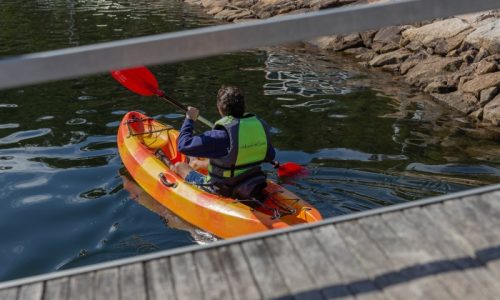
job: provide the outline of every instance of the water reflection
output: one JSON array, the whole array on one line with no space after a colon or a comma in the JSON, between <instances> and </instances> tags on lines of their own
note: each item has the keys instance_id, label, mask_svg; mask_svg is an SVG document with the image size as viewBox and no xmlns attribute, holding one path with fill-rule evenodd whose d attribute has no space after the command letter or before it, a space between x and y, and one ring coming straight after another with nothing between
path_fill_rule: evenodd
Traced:
<instances>
[{"instance_id":1,"label":"water reflection","mask_svg":"<svg viewBox=\"0 0 500 300\"><path fill-rule=\"evenodd\" d=\"M345 86L344 82L351 75L343 70L332 67L326 67L318 68L318 65L325 66L325 63L318 63L318 57L296 53L287 53L270 51L265 62L266 67L265 72L265 77L268 82L264 86L264 94L277 96L280 95L294 95L307 97L311 97L319 95L335 95L348 93L352 90ZM282 96L280 100L294 101L294 98L284 98Z\"/></svg>"},{"instance_id":2,"label":"water reflection","mask_svg":"<svg viewBox=\"0 0 500 300\"><path fill-rule=\"evenodd\" d=\"M219 240L215 236L196 227L186 222L171 212L169 209L162 205L147 193L132 179L130 175L125 169L121 169L120 172L123 183L123 187L129 194L129 198L135 201L160 216L168 227L188 232L191 236L194 242L201 244L205 244Z\"/></svg>"}]
</instances>

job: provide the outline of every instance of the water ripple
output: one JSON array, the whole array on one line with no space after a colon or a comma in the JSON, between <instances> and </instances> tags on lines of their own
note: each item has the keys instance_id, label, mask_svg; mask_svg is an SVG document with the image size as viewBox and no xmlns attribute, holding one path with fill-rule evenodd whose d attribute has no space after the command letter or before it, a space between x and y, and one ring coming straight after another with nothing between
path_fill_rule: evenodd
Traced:
<instances>
[{"instance_id":1,"label":"water ripple","mask_svg":"<svg viewBox=\"0 0 500 300\"><path fill-rule=\"evenodd\" d=\"M16 108L19 106L16 104L10 104L4 103L0 103L0 108Z\"/></svg>"},{"instance_id":2,"label":"water ripple","mask_svg":"<svg viewBox=\"0 0 500 300\"><path fill-rule=\"evenodd\" d=\"M4 124L0 124L0 129L8 129L19 128L20 126L20 124L18 123L8 123Z\"/></svg>"},{"instance_id":3,"label":"water ripple","mask_svg":"<svg viewBox=\"0 0 500 300\"><path fill-rule=\"evenodd\" d=\"M14 208L18 208L23 206L36 204L44 202L50 200L53 196L49 194L41 194L39 195L35 195L16 200L13 201L11 205Z\"/></svg>"},{"instance_id":4,"label":"water ripple","mask_svg":"<svg viewBox=\"0 0 500 300\"><path fill-rule=\"evenodd\" d=\"M49 128L40 128L42 129L24 131L16 132L0 139L0 145L4 145L16 143L26 140L44 136L52 132L53 131Z\"/></svg>"}]
</instances>

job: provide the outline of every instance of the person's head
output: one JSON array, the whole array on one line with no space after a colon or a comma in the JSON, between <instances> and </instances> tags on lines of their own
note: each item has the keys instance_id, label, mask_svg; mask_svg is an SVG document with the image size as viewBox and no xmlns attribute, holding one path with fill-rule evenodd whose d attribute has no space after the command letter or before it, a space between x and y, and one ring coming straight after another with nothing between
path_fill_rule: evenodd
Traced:
<instances>
[{"instance_id":1,"label":"person's head","mask_svg":"<svg viewBox=\"0 0 500 300\"><path fill-rule=\"evenodd\" d=\"M217 94L217 107L221 115L226 116L232 116L237 118L241 118L245 112L245 105L244 96L240 89L234 86L229 86L223 85L219 90Z\"/></svg>"}]
</instances>

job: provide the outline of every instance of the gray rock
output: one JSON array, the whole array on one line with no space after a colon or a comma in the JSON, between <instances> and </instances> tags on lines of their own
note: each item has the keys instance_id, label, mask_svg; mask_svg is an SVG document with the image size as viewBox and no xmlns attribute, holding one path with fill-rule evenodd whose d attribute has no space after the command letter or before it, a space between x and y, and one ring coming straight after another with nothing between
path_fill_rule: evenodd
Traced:
<instances>
[{"instance_id":1,"label":"gray rock","mask_svg":"<svg viewBox=\"0 0 500 300\"><path fill-rule=\"evenodd\" d=\"M364 54L368 52L372 52L372 50L364 47L359 47L355 48L350 48L343 51L344 53L352 55L356 55L356 56Z\"/></svg>"},{"instance_id":2,"label":"gray rock","mask_svg":"<svg viewBox=\"0 0 500 300\"><path fill-rule=\"evenodd\" d=\"M405 75L408 71L408 70L412 68L420 62L428 58L429 56L425 51L421 51L412 55L405 60L402 64L400 68L401 74Z\"/></svg>"},{"instance_id":3,"label":"gray rock","mask_svg":"<svg viewBox=\"0 0 500 300\"><path fill-rule=\"evenodd\" d=\"M253 12L252 12L248 10L225 9L215 15L214 18L228 21L230 22L234 20L247 18L252 17L254 16Z\"/></svg>"},{"instance_id":4,"label":"gray rock","mask_svg":"<svg viewBox=\"0 0 500 300\"><path fill-rule=\"evenodd\" d=\"M367 31L360 33L360 35L362 39L365 46L366 47L371 47L372 45L373 39L375 35L377 32L377 30L369 30L371 31Z\"/></svg>"},{"instance_id":5,"label":"gray rock","mask_svg":"<svg viewBox=\"0 0 500 300\"><path fill-rule=\"evenodd\" d=\"M411 55L411 52L404 48L399 50L379 55L373 58L369 63L371 66L378 67L386 65L399 64L400 64L407 58Z\"/></svg>"},{"instance_id":6,"label":"gray rock","mask_svg":"<svg viewBox=\"0 0 500 300\"><path fill-rule=\"evenodd\" d=\"M301 1L276 0L275 0L262 0L256 2L250 9L255 12L258 17L262 19L271 17L277 15L286 13L302 8L303 2Z\"/></svg>"},{"instance_id":7,"label":"gray rock","mask_svg":"<svg viewBox=\"0 0 500 300\"><path fill-rule=\"evenodd\" d=\"M486 49L490 53L500 53L500 19L488 19L483 25L477 28L465 38L465 42L472 45L478 49L482 48Z\"/></svg>"},{"instance_id":8,"label":"gray rock","mask_svg":"<svg viewBox=\"0 0 500 300\"><path fill-rule=\"evenodd\" d=\"M211 15L215 15L222 11L223 9L224 11L224 7L222 6L218 7L214 7L208 10L207 13Z\"/></svg>"},{"instance_id":9,"label":"gray rock","mask_svg":"<svg viewBox=\"0 0 500 300\"><path fill-rule=\"evenodd\" d=\"M481 48L477 54L475 58L474 62L478 62L484 59L489 55L488 51L483 48Z\"/></svg>"},{"instance_id":10,"label":"gray rock","mask_svg":"<svg viewBox=\"0 0 500 300\"><path fill-rule=\"evenodd\" d=\"M496 62L486 61L487 60L482 60L477 64L475 73L478 75L481 75L489 73L496 72L497 70L497 66Z\"/></svg>"},{"instance_id":11,"label":"gray rock","mask_svg":"<svg viewBox=\"0 0 500 300\"><path fill-rule=\"evenodd\" d=\"M406 30L402 33L403 37L411 41L417 41L421 42L424 46L429 47L434 47L440 39L447 39L451 38L468 29L472 27L468 23L458 18L452 18L432 23L418 28L413 28Z\"/></svg>"},{"instance_id":12,"label":"gray rock","mask_svg":"<svg viewBox=\"0 0 500 300\"><path fill-rule=\"evenodd\" d=\"M494 54L489 56L484 59L487 61L492 61L497 63L498 65L500 62L500 53L496 53L498 54Z\"/></svg>"},{"instance_id":13,"label":"gray rock","mask_svg":"<svg viewBox=\"0 0 500 300\"><path fill-rule=\"evenodd\" d=\"M448 38L442 38L438 40L437 39L436 45L434 49L435 53L442 55L446 55L453 50L457 49L461 45L465 38L472 30L473 29L470 29L463 31L452 37Z\"/></svg>"},{"instance_id":14,"label":"gray rock","mask_svg":"<svg viewBox=\"0 0 500 300\"><path fill-rule=\"evenodd\" d=\"M386 27L379 30L375 35L373 39L372 45L372 49L378 52L382 48L386 45L389 44L395 44L399 46L399 45L401 38L401 33L404 27L400 26L389 26L391 27Z\"/></svg>"},{"instance_id":15,"label":"gray rock","mask_svg":"<svg viewBox=\"0 0 500 300\"><path fill-rule=\"evenodd\" d=\"M430 95L436 100L446 104L451 107L452 107L465 114L468 114L480 108L477 100L475 96L471 94L465 93L459 92L461 91L452 92L452 93L442 94L434 93Z\"/></svg>"},{"instance_id":16,"label":"gray rock","mask_svg":"<svg viewBox=\"0 0 500 300\"><path fill-rule=\"evenodd\" d=\"M378 52L382 54L394 51L399 49L400 48L399 44L398 44L391 42L381 47L383 48L378 49Z\"/></svg>"},{"instance_id":17,"label":"gray rock","mask_svg":"<svg viewBox=\"0 0 500 300\"><path fill-rule=\"evenodd\" d=\"M370 49L367 50L370 50L366 52L361 54L356 55L356 58L366 61L370 61L377 55L376 52ZM369 66L368 62L366 65Z\"/></svg>"},{"instance_id":18,"label":"gray rock","mask_svg":"<svg viewBox=\"0 0 500 300\"><path fill-rule=\"evenodd\" d=\"M255 1L251 0L232 0L230 1L232 6L244 9L245 8L247 9L252 7L255 3Z\"/></svg>"},{"instance_id":19,"label":"gray rock","mask_svg":"<svg viewBox=\"0 0 500 300\"><path fill-rule=\"evenodd\" d=\"M457 86L459 90L462 90L463 85L467 82L473 79L475 77L473 76L462 76L464 77L459 77L458 79L459 81Z\"/></svg>"},{"instance_id":20,"label":"gray rock","mask_svg":"<svg viewBox=\"0 0 500 300\"><path fill-rule=\"evenodd\" d=\"M479 104L482 106L483 106L495 97L498 93L499 88L497 87L492 87L481 91L480 96L480 100Z\"/></svg>"},{"instance_id":21,"label":"gray rock","mask_svg":"<svg viewBox=\"0 0 500 300\"><path fill-rule=\"evenodd\" d=\"M422 43L418 41L412 41L403 47L413 52L416 52L423 49L424 48Z\"/></svg>"},{"instance_id":22,"label":"gray rock","mask_svg":"<svg viewBox=\"0 0 500 300\"><path fill-rule=\"evenodd\" d=\"M490 73L478 76L471 80L464 83L461 87L462 92L471 93L479 97L479 93L483 90L492 87L496 87L500 85L500 72L496 72L494 73Z\"/></svg>"},{"instance_id":23,"label":"gray rock","mask_svg":"<svg viewBox=\"0 0 500 300\"><path fill-rule=\"evenodd\" d=\"M385 65L381 67L382 70L386 72L389 72L395 74L399 73L400 69L400 65L398 64L391 64L389 65Z\"/></svg>"},{"instance_id":24,"label":"gray rock","mask_svg":"<svg viewBox=\"0 0 500 300\"><path fill-rule=\"evenodd\" d=\"M346 49L359 47L363 46L363 41L358 33L354 33L346 36L333 36L321 37L311 41L311 43L317 46L322 49L337 51L341 51Z\"/></svg>"},{"instance_id":25,"label":"gray rock","mask_svg":"<svg viewBox=\"0 0 500 300\"><path fill-rule=\"evenodd\" d=\"M497 126L500 124L500 94L499 94L492 100L487 104L484 107L483 121L491 122L491 123Z\"/></svg>"},{"instance_id":26,"label":"gray rock","mask_svg":"<svg viewBox=\"0 0 500 300\"><path fill-rule=\"evenodd\" d=\"M227 0L201 0L201 4L204 8L211 9L212 9L216 7L224 8L225 5L229 3L229 1Z\"/></svg>"},{"instance_id":27,"label":"gray rock","mask_svg":"<svg viewBox=\"0 0 500 300\"><path fill-rule=\"evenodd\" d=\"M462 63L462 59L453 57L445 57L431 56L417 64L406 73L406 81L411 84L418 86L425 86L431 82L432 82L434 78L440 75L444 75L450 72L454 72L458 70Z\"/></svg>"},{"instance_id":28,"label":"gray rock","mask_svg":"<svg viewBox=\"0 0 500 300\"><path fill-rule=\"evenodd\" d=\"M457 90L456 86L450 85L445 81L443 80L435 80L425 87L424 91L428 93L436 93L443 94L453 92Z\"/></svg>"}]
</instances>

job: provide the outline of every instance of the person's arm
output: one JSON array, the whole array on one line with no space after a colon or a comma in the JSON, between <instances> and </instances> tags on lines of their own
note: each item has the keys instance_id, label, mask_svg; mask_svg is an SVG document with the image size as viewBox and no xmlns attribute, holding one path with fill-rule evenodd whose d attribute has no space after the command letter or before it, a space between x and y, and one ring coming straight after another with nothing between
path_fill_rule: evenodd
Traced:
<instances>
[{"instance_id":1,"label":"person's arm","mask_svg":"<svg viewBox=\"0 0 500 300\"><path fill-rule=\"evenodd\" d=\"M227 134L224 130L213 130L207 131L199 135L193 135L194 125L194 119L186 118L181 128L178 139L178 150L182 153L189 156L212 158L222 157L228 153L229 145L229 140Z\"/></svg>"}]
</instances>

